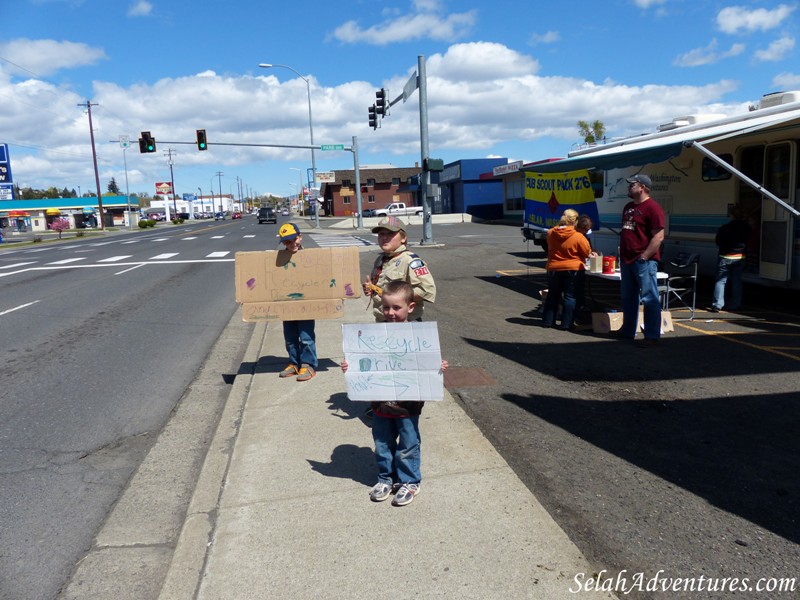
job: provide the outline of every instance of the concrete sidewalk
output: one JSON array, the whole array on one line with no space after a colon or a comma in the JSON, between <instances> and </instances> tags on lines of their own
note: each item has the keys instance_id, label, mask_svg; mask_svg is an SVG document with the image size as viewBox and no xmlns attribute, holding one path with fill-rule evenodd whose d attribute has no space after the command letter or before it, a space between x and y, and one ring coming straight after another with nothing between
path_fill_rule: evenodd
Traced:
<instances>
[{"instance_id":1,"label":"concrete sidewalk","mask_svg":"<svg viewBox=\"0 0 800 600\"><path fill-rule=\"evenodd\" d=\"M586 579L596 572L447 392L444 401L427 403L421 419L423 485L414 503L400 508L370 501L367 493L376 480L371 432L361 418L367 404L348 401L341 369L341 320L322 320L315 325L320 366L316 377L305 383L276 377L287 362L280 323L258 325L251 346L258 362L243 406L230 401L208 454L160 599L351 599L383 597L438 598L568 598L579 573ZM346 302L345 322L370 322L364 298ZM609 593L581 592L580 598L612 598Z\"/></svg>"}]
</instances>

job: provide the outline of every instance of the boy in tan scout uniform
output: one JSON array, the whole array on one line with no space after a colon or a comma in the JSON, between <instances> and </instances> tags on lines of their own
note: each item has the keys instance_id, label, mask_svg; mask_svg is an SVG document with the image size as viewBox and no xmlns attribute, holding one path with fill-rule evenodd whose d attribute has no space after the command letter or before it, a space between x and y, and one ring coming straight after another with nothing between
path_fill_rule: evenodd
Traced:
<instances>
[{"instance_id":1,"label":"boy in tan scout uniform","mask_svg":"<svg viewBox=\"0 0 800 600\"><path fill-rule=\"evenodd\" d=\"M383 218L371 232L378 234L378 242L383 252L375 261L371 275L367 277L364 286L365 295L372 297L373 313L377 322L384 321L381 298L383 287L390 281L405 281L412 286L414 293L414 308L407 321L422 320L424 302L435 302L436 294L436 286L428 267L418 255L406 249L407 235L405 230L406 224L399 218L391 216Z\"/></svg>"}]
</instances>

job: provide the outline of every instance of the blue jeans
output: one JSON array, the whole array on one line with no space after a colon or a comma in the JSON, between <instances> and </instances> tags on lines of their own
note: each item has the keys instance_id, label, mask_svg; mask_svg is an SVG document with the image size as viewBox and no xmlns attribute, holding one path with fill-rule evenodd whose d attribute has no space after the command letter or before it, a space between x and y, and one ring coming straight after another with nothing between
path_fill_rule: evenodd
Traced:
<instances>
[{"instance_id":1,"label":"blue jeans","mask_svg":"<svg viewBox=\"0 0 800 600\"><path fill-rule=\"evenodd\" d=\"M315 320L304 320L302 321L283 321L283 328L285 344L291 362L298 367L306 364L316 369L318 365L315 341Z\"/></svg>"},{"instance_id":2,"label":"blue jeans","mask_svg":"<svg viewBox=\"0 0 800 600\"><path fill-rule=\"evenodd\" d=\"M421 454L420 450L421 442L419 430L419 416L396 418L390 418L374 415L372 421L372 429L379 482L390 484L397 483L421 483Z\"/></svg>"},{"instance_id":3,"label":"blue jeans","mask_svg":"<svg viewBox=\"0 0 800 600\"><path fill-rule=\"evenodd\" d=\"M732 311L740 308L742 300L742 276L745 264L745 259L731 259L719 256L718 265L714 294L713 306L718 309L722 309L725 305L725 292L726 282L730 281L730 300L729 307Z\"/></svg>"},{"instance_id":4,"label":"blue jeans","mask_svg":"<svg viewBox=\"0 0 800 600\"><path fill-rule=\"evenodd\" d=\"M547 327L553 327L559 302L563 292L563 307L561 323L561 329L569 329L574 324L574 314L576 306L576 297L575 292L579 271L547 271L548 283L548 293L543 308L542 326Z\"/></svg>"},{"instance_id":5,"label":"blue jeans","mask_svg":"<svg viewBox=\"0 0 800 600\"><path fill-rule=\"evenodd\" d=\"M654 260L639 260L629 264L622 262L620 267L621 275L621 298L623 313L623 324L620 331L622 337L635 338L639 304L643 303L644 329L644 338L660 340L661 324L661 307L657 281L658 263Z\"/></svg>"}]
</instances>

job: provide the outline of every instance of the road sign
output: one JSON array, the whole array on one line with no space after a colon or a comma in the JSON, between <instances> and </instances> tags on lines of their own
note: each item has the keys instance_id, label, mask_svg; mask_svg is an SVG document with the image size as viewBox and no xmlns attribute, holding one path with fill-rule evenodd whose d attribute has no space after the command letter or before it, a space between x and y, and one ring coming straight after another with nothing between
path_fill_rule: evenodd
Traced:
<instances>
[{"instance_id":1,"label":"road sign","mask_svg":"<svg viewBox=\"0 0 800 600\"><path fill-rule=\"evenodd\" d=\"M121 148L126 149L131 146L130 145L130 139L128 135L119 135L119 143Z\"/></svg>"},{"instance_id":2,"label":"road sign","mask_svg":"<svg viewBox=\"0 0 800 600\"><path fill-rule=\"evenodd\" d=\"M329 145L321 145L320 147L322 151L327 151L344 150L344 145L342 144L333 144Z\"/></svg>"}]
</instances>

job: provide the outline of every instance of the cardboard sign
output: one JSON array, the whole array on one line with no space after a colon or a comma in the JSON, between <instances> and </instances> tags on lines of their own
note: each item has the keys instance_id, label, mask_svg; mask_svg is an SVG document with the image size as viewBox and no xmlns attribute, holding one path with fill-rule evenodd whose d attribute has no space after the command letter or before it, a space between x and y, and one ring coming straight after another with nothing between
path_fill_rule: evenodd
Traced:
<instances>
[{"instance_id":1,"label":"cardboard sign","mask_svg":"<svg viewBox=\"0 0 800 600\"><path fill-rule=\"evenodd\" d=\"M610 312L606 313L592 312L592 328L594 332L604 334L619 330L623 322L623 312ZM661 334L674 331L674 326L670 311L661 311ZM636 330L644 331L643 314L641 305L638 315Z\"/></svg>"},{"instance_id":2,"label":"cardboard sign","mask_svg":"<svg viewBox=\"0 0 800 600\"><path fill-rule=\"evenodd\" d=\"M441 370L441 356L437 326L436 322L412 322L406 323L342 324L343 348L349 367L345 375L348 398L354 401L434 401L443 400L443 374Z\"/></svg>"},{"instance_id":3,"label":"cardboard sign","mask_svg":"<svg viewBox=\"0 0 800 600\"><path fill-rule=\"evenodd\" d=\"M304 249L294 254L288 251L237 252L235 258L236 302L243 305L243 319L248 322L268 320L312 320L326 318L339 318L343 313L341 300L361 297L361 282L357 247Z\"/></svg>"}]
</instances>

